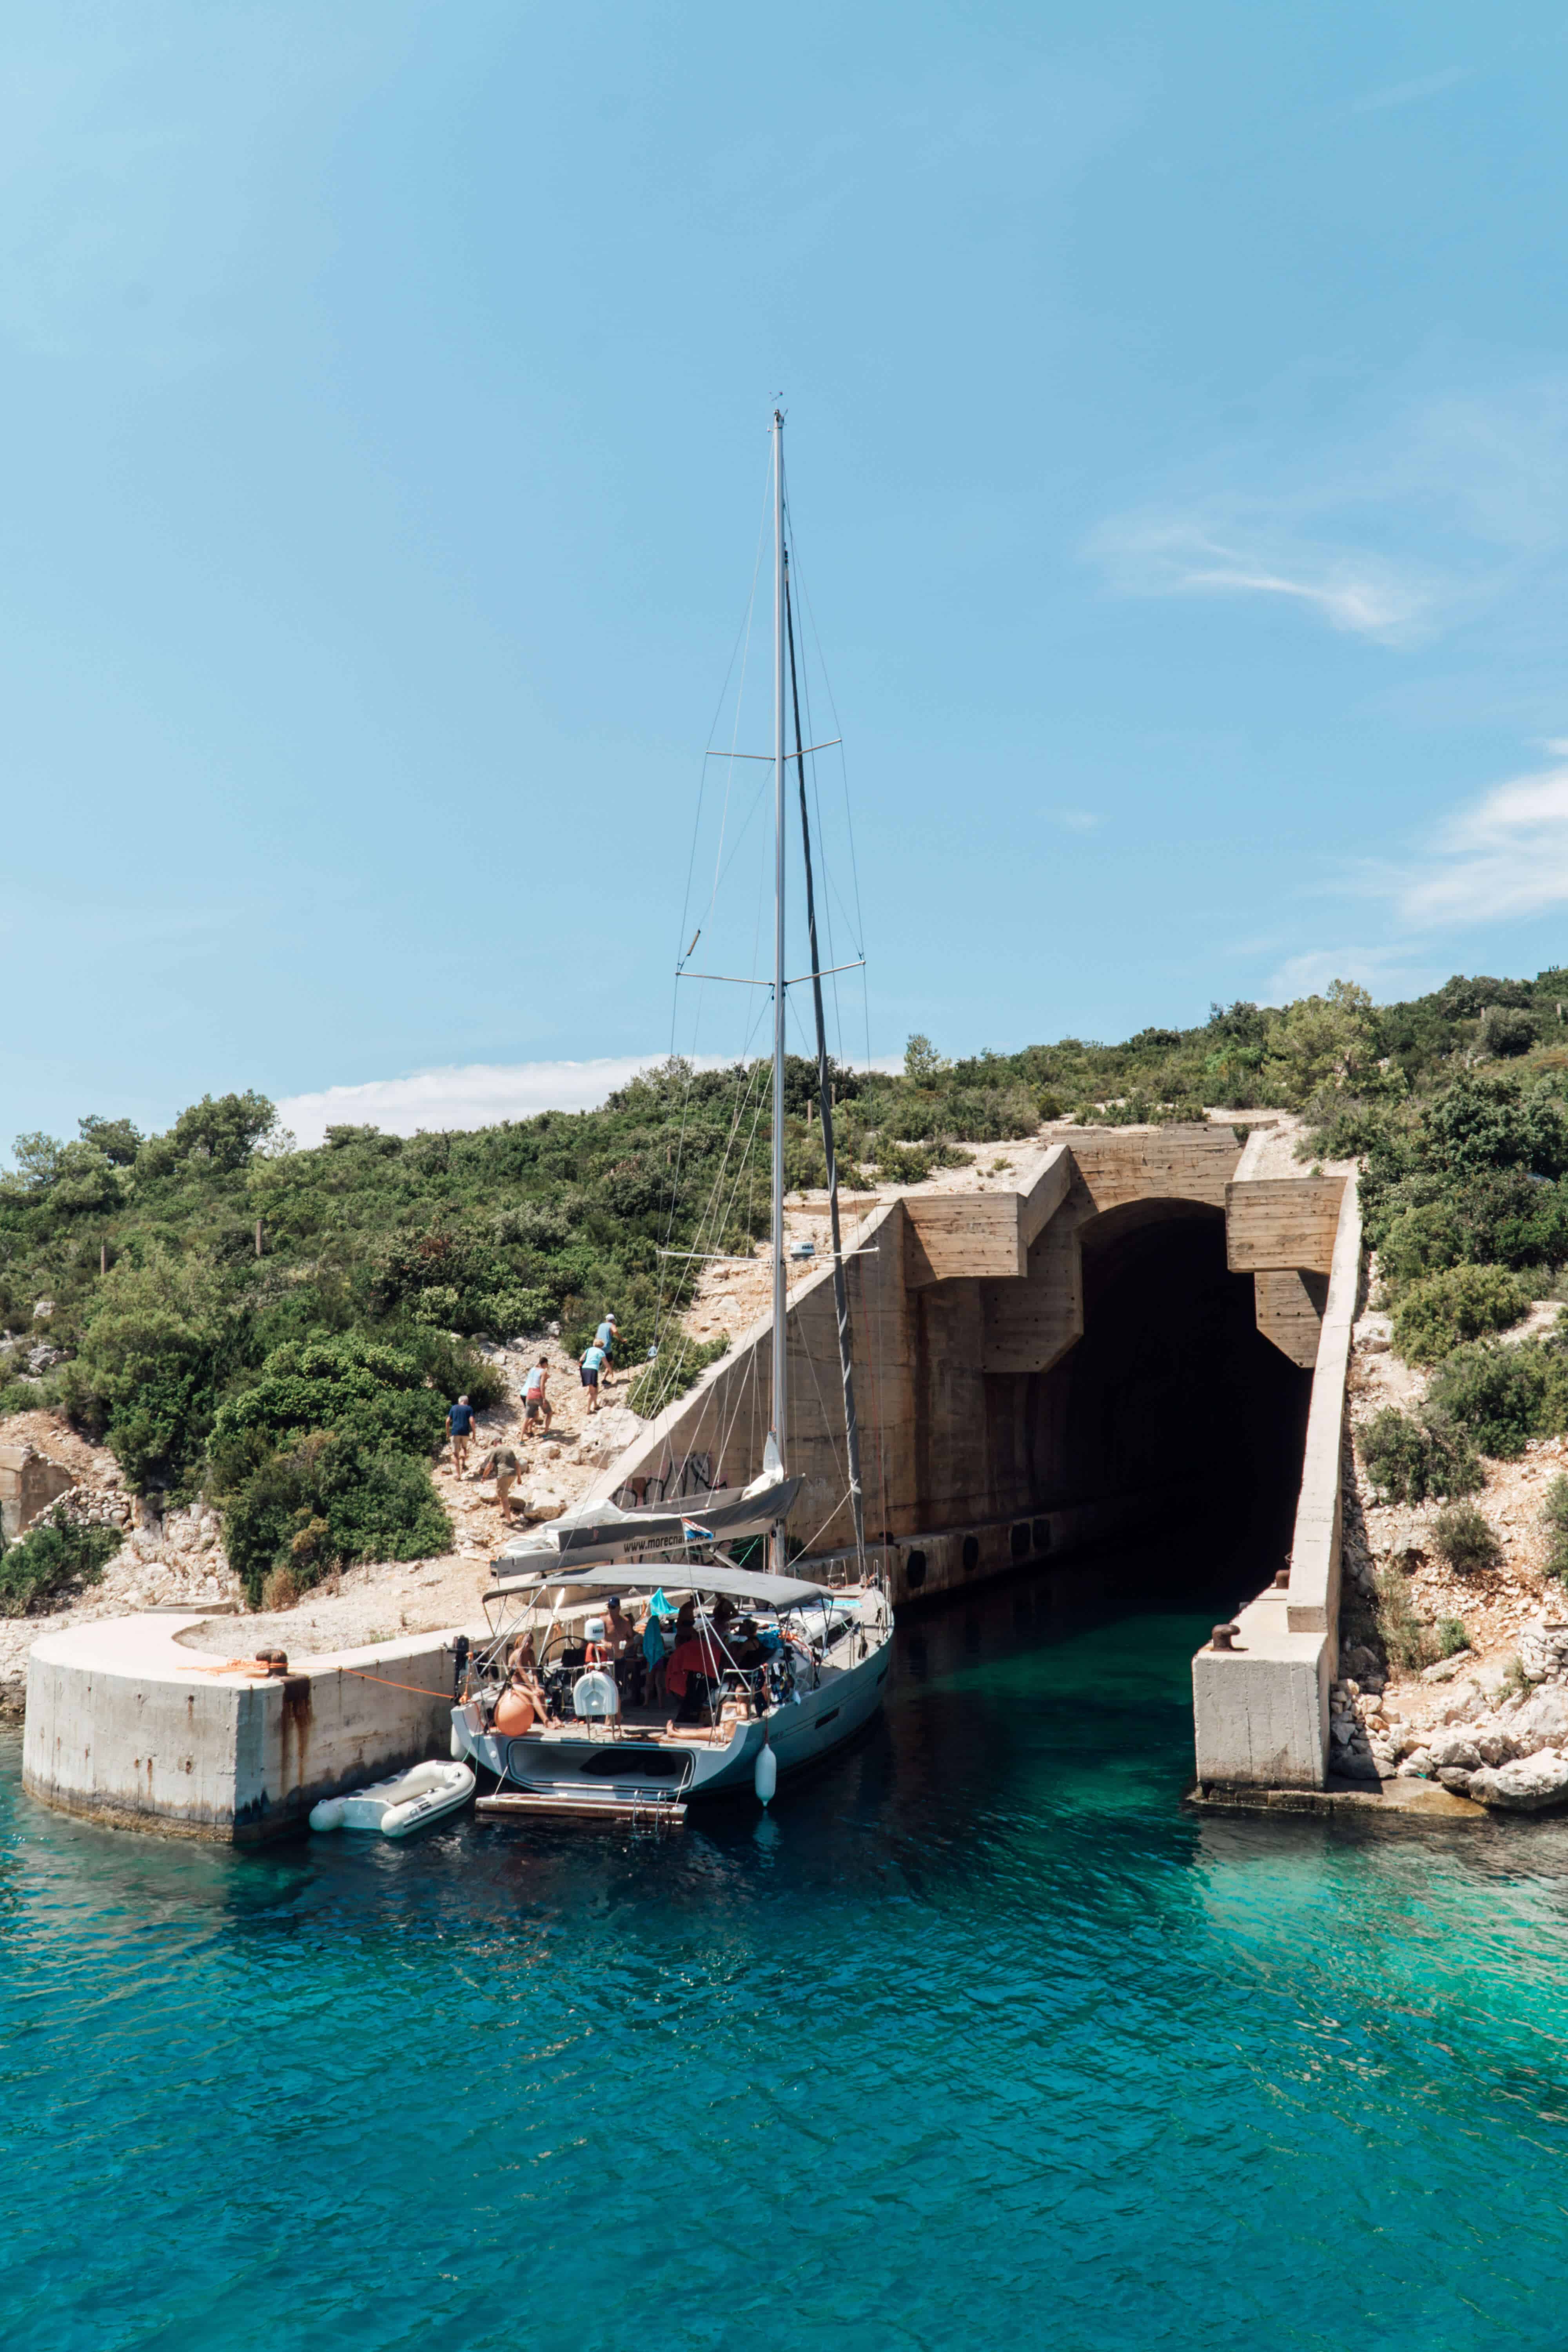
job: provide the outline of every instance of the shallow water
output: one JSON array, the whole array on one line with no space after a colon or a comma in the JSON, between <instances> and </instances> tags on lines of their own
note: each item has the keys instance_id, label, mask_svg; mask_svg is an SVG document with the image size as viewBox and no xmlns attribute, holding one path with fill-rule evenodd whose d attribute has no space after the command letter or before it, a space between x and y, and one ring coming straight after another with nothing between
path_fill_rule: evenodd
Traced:
<instances>
[{"instance_id":1,"label":"shallow water","mask_svg":"<svg viewBox=\"0 0 1568 2352\"><path fill-rule=\"evenodd\" d=\"M0 1742L0 2321L12 2351L121 2352L121 2347L1552 2347L1568 2341L1568 1830L1546 1824L1397 1832L1187 1817L1189 1655L1207 1620L1158 1613L1093 1626L1019 1589L903 1632L886 1721L763 1821L743 1805L662 1846L591 1833L445 1824L410 1846L339 1835L250 1856L95 1831L48 1815L19 1793L19 1740Z\"/></svg>"}]
</instances>

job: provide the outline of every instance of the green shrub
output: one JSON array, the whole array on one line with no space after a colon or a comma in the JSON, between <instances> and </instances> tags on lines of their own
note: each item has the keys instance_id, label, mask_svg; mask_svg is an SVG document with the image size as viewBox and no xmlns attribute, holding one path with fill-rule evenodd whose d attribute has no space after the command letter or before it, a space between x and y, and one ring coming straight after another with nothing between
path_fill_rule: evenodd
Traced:
<instances>
[{"instance_id":1,"label":"green shrub","mask_svg":"<svg viewBox=\"0 0 1568 2352\"><path fill-rule=\"evenodd\" d=\"M1433 1366L1464 1342L1511 1327L1528 1311L1531 1295L1529 1286L1500 1266L1460 1264L1415 1280L1398 1301L1394 1320L1394 1344L1398 1354L1410 1363Z\"/></svg>"},{"instance_id":2,"label":"green shrub","mask_svg":"<svg viewBox=\"0 0 1568 2352\"><path fill-rule=\"evenodd\" d=\"M630 1410L645 1418L653 1418L693 1385L704 1369L728 1351L729 1340L723 1336L705 1344L679 1335L663 1342L657 1360L645 1365L631 1381L626 1399Z\"/></svg>"},{"instance_id":3,"label":"green shrub","mask_svg":"<svg viewBox=\"0 0 1568 2352\"><path fill-rule=\"evenodd\" d=\"M225 1500L225 1535L228 1555L254 1606L272 1571L288 1569L301 1591L333 1567L368 1560L397 1560L438 1555L451 1548L452 1528L423 1462L387 1446L374 1450L350 1437L314 1433L285 1451L269 1454L241 1479Z\"/></svg>"},{"instance_id":4,"label":"green shrub","mask_svg":"<svg viewBox=\"0 0 1568 2352\"><path fill-rule=\"evenodd\" d=\"M1388 1501L1419 1503L1434 1496L1446 1498L1479 1491L1485 1481L1481 1465L1464 1431L1435 1410L1416 1421L1388 1406L1358 1433L1358 1449L1370 1478Z\"/></svg>"},{"instance_id":5,"label":"green shrub","mask_svg":"<svg viewBox=\"0 0 1568 2352\"><path fill-rule=\"evenodd\" d=\"M1391 1566L1375 1573L1377 1630L1389 1662L1406 1673L1418 1672L1447 1654L1437 1629L1416 1614L1404 1574Z\"/></svg>"},{"instance_id":6,"label":"green shrub","mask_svg":"<svg viewBox=\"0 0 1568 2352\"><path fill-rule=\"evenodd\" d=\"M1495 1567L1501 1557L1501 1546L1497 1534L1480 1510L1472 1502L1456 1502L1438 1514L1431 1529L1434 1549L1455 1573L1467 1575Z\"/></svg>"},{"instance_id":7,"label":"green shrub","mask_svg":"<svg viewBox=\"0 0 1568 2352\"><path fill-rule=\"evenodd\" d=\"M884 1141L879 1144L877 1165L879 1176L884 1181L903 1185L914 1185L927 1181L932 1173L934 1160L931 1150Z\"/></svg>"},{"instance_id":8,"label":"green shrub","mask_svg":"<svg viewBox=\"0 0 1568 2352\"><path fill-rule=\"evenodd\" d=\"M1540 1517L1548 1536L1547 1573L1568 1584L1568 1477L1560 1474L1552 1482L1543 1499Z\"/></svg>"},{"instance_id":9,"label":"green shrub","mask_svg":"<svg viewBox=\"0 0 1568 2352\"><path fill-rule=\"evenodd\" d=\"M15 1543L0 1549L0 1616L17 1617L38 1611L40 1605L84 1583L99 1581L105 1563L120 1547L121 1535L112 1528L84 1525L68 1517L47 1517L35 1523Z\"/></svg>"},{"instance_id":10,"label":"green shrub","mask_svg":"<svg viewBox=\"0 0 1568 2352\"><path fill-rule=\"evenodd\" d=\"M217 1413L212 1437L212 1459L220 1486L227 1479L233 1465L255 1454L246 1440L263 1435L272 1447L321 1430L345 1435L374 1452L389 1445L412 1454L436 1454L441 1445L449 1400L426 1385L420 1367L412 1356L355 1334L323 1340L286 1344L268 1354L256 1384L227 1401Z\"/></svg>"},{"instance_id":11,"label":"green shrub","mask_svg":"<svg viewBox=\"0 0 1568 2352\"><path fill-rule=\"evenodd\" d=\"M1530 1437L1541 1433L1555 1414L1563 1366L1549 1360L1551 1352L1535 1342L1509 1346L1478 1340L1456 1349L1438 1368L1429 1386L1428 1403L1451 1422L1468 1431L1483 1453L1496 1458L1517 1458Z\"/></svg>"},{"instance_id":12,"label":"green shrub","mask_svg":"<svg viewBox=\"0 0 1568 2352\"><path fill-rule=\"evenodd\" d=\"M1488 1008L1480 1022L1480 1042L1489 1053L1500 1057L1512 1057L1527 1053L1539 1038L1539 1026L1534 1017L1526 1010L1498 1004Z\"/></svg>"},{"instance_id":13,"label":"green shrub","mask_svg":"<svg viewBox=\"0 0 1568 2352\"><path fill-rule=\"evenodd\" d=\"M139 1264L130 1259L115 1265L100 1285L86 1321L78 1355L62 1387L73 1416L104 1432L135 1491L154 1486L184 1490L198 1474L205 1442L211 1427L216 1389L236 1339L215 1269L200 1254L178 1255L165 1244L153 1244Z\"/></svg>"}]
</instances>

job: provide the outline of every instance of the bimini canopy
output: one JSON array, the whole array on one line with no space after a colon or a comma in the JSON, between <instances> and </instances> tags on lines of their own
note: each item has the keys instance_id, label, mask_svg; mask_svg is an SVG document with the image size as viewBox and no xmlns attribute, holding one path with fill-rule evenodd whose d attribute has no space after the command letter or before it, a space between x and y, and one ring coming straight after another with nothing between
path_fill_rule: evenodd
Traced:
<instances>
[{"instance_id":1,"label":"bimini canopy","mask_svg":"<svg viewBox=\"0 0 1568 2352\"><path fill-rule=\"evenodd\" d=\"M654 1587L663 1580L680 1589L716 1592L780 1610L811 1600L834 1598L833 1589L793 1578L718 1563L664 1562L636 1565L538 1568L500 1580L491 1590L512 1590L529 1584L558 1582L619 1594L641 1586Z\"/></svg>"}]
</instances>

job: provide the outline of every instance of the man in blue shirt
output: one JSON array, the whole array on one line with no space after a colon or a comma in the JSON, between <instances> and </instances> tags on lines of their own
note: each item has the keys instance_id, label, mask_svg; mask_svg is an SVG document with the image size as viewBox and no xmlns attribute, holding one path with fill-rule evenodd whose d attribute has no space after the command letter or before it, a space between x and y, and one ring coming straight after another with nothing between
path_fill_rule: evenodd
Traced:
<instances>
[{"instance_id":1,"label":"man in blue shirt","mask_svg":"<svg viewBox=\"0 0 1568 2352\"><path fill-rule=\"evenodd\" d=\"M604 1350L605 1360L604 1377L605 1386L610 1386L614 1348L617 1336L616 1321L613 1314L605 1317L596 1330L595 1344Z\"/></svg>"},{"instance_id":2,"label":"man in blue shirt","mask_svg":"<svg viewBox=\"0 0 1568 2352\"><path fill-rule=\"evenodd\" d=\"M451 1439L454 1471L459 1477L466 1474L470 1443L475 1416L467 1395L462 1395L449 1410L447 1419L447 1428Z\"/></svg>"}]
</instances>

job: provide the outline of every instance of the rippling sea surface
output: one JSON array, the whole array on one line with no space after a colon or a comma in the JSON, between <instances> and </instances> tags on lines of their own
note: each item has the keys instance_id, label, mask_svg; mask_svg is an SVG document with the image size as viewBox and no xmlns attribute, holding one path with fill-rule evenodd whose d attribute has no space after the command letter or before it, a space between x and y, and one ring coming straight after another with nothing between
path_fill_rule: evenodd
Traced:
<instances>
[{"instance_id":1,"label":"rippling sea surface","mask_svg":"<svg viewBox=\"0 0 1568 2352\"><path fill-rule=\"evenodd\" d=\"M446 1824L407 1846L340 1834L248 1854L89 1830L45 1812L20 1794L18 1738L0 1740L0 2332L10 2351L120 2352L120 2347L1543 2347L1568 2344L1568 1830L1549 1824L1414 1832L1192 1818L1179 1808L1192 1758L1187 1664L1204 1622L1159 1613L1088 1624L1021 1588L900 1633L900 1664L884 1723L763 1819L743 1804L660 1846L598 1833Z\"/></svg>"}]
</instances>

